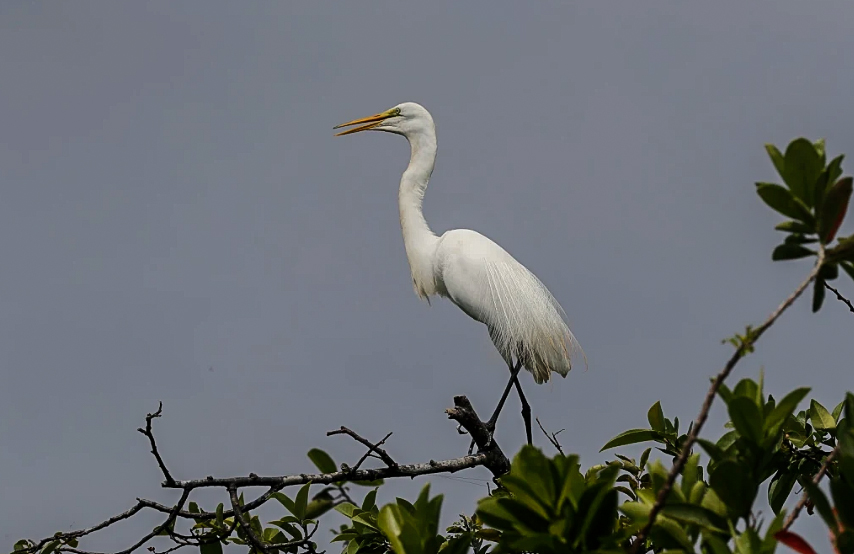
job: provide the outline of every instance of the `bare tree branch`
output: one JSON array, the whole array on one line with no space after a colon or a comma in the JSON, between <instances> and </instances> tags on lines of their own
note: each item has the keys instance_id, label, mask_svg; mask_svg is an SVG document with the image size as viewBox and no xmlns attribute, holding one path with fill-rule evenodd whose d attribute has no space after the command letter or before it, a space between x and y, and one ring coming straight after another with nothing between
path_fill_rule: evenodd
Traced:
<instances>
[{"instance_id":1,"label":"bare tree branch","mask_svg":"<svg viewBox=\"0 0 854 554\"><path fill-rule=\"evenodd\" d=\"M137 430L148 438L151 446L151 452L155 457L160 468L165 478L166 482L170 483L174 483L174 480L168 470L157 448L152 429L152 420L161 417L162 411L162 402L160 402L157 411L146 415L146 424L145 428L138 428Z\"/></svg>"},{"instance_id":2,"label":"bare tree branch","mask_svg":"<svg viewBox=\"0 0 854 554\"><path fill-rule=\"evenodd\" d=\"M561 429L555 433L549 434L544 427L540 421L539 418L535 418L538 425L544 434L551 443L558 451L561 455L565 455L563 450L559 442L556 437L559 433L564 431L566 429Z\"/></svg>"},{"instance_id":3,"label":"bare tree branch","mask_svg":"<svg viewBox=\"0 0 854 554\"><path fill-rule=\"evenodd\" d=\"M831 286L825 281L824 286L829 290L834 293L837 299L847 305L847 306L852 313L854 313L854 304L849 300L839 293L838 290Z\"/></svg>"},{"instance_id":4,"label":"bare tree branch","mask_svg":"<svg viewBox=\"0 0 854 554\"><path fill-rule=\"evenodd\" d=\"M751 332L749 340L739 345L723 369L715 378L705 397L702 407L682 447L682 451L672 467L664 484L661 488L651 509L648 522L638 534L631 547L630 554L639 554L659 513L666 503L667 497L678 475L682 470L687 460L703 426L707 419L710 409L718 390L737 364L748 352L752 346L777 320L795 301L806 289L816 277L825 260L825 247L820 245L816 262L812 270L807 277L777 308L762 324Z\"/></svg>"},{"instance_id":5,"label":"bare tree branch","mask_svg":"<svg viewBox=\"0 0 854 554\"><path fill-rule=\"evenodd\" d=\"M791 526L802 510L806 506L809 501L809 496L807 491L804 491L803 495L788 517L782 528L782 531L787 531ZM813 478L812 483L817 486L829 468L830 464L838 453L839 448L838 444L828 455L818 471Z\"/></svg>"},{"instance_id":6,"label":"bare tree branch","mask_svg":"<svg viewBox=\"0 0 854 554\"><path fill-rule=\"evenodd\" d=\"M345 426L341 426L340 429L327 432L327 436L342 434L346 434L367 447L368 451L357 463L352 469L357 470L366 459L371 452L375 452L386 465L391 468L399 466L388 454L385 450L378 447L384 443L393 434L390 432L381 440L375 444L370 442Z\"/></svg>"},{"instance_id":7,"label":"bare tree branch","mask_svg":"<svg viewBox=\"0 0 854 554\"><path fill-rule=\"evenodd\" d=\"M265 545L251 527L251 523L246 516L250 511L264 504L285 487L306 484L341 484L352 481L368 481L397 477L411 477L441 473L450 473L483 465L497 477L509 471L510 463L479 418L466 397L457 395L454 408L445 411L450 418L454 419L474 437L480 450L477 454L453 459L406 465L398 465L381 446L389 437L390 433L377 443L372 443L345 427L327 434L347 434L368 447L368 451L354 468L326 474L300 474L271 477L260 477L252 473L247 476L217 479L211 476L199 480L178 481L171 476L158 450L152 428L152 421L162 415L162 402L156 412L146 415L146 426L137 430L148 438L152 452L165 479L161 484L164 488L181 489L182 493L177 503L171 507L150 500L138 498L136 504L128 510L91 527L65 533L58 533L17 551L21 554L35 554L54 541L59 543L54 551L75 554L106 554L81 550L67 543L132 517L145 508L167 514L165 521L130 547L116 554L130 554L164 531L176 545L159 554L168 554L185 546L198 546L230 535L239 525L255 548L260 552L296 546L305 546L313 553L313 544L310 540L317 528L310 531L304 526L305 535L302 539L274 545ZM197 488L222 487L229 493L232 509L221 513L222 518L234 517L228 533L217 537L181 535L172 529L178 518L196 521L217 519L217 514L212 512L190 512L183 509L192 491ZM268 490L252 501L240 506L237 494L238 488L268 486ZM388 467L373 469L359 469L359 465L374 452ZM342 494L347 495L340 486Z\"/></svg>"}]
</instances>

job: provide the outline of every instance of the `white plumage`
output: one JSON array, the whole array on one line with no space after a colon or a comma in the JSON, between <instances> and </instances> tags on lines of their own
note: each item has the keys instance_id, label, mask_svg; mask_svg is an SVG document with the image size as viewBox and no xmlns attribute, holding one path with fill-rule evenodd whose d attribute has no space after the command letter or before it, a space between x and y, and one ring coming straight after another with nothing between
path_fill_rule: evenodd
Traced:
<instances>
[{"instance_id":1,"label":"white plumage","mask_svg":"<svg viewBox=\"0 0 854 554\"><path fill-rule=\"evenodd\" d=\"M384 131L405 136L412 147L410 161L400 180L399 201L401 228L415 292L419 297L428 298L433 295L447 297L468 315L488 327L490 338L510 368L514 371L514 359L531 372L537 384L548 381L552 372L565 377L572 367L573 354L583 352L563 318L563 310L540 280L496 243L479 233L468 229L451 230L437 237L427 224L422 211L422 200L435 163L437 144L434 122L429 112L419 104L406 102L374 116L352 121L336 127L361 125L338 134L343 135L366 130ZM525 401L517 382L517 386L524 405Z\"/></svg>"}]
</instances>

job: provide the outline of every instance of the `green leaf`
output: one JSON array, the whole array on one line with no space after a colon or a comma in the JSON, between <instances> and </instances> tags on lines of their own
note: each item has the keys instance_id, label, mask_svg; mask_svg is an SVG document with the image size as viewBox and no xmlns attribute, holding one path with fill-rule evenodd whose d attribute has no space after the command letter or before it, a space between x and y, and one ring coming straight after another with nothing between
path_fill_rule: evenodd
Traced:
<instances>
[{"instance_id":1,"label":"green leaf","mask_svg":"<svg viewBox=\"0 0 854 554\"><path fill-rule=\"evenodd\" d=\"M656 431L645 429L631 429L616 436L607 442L600 450L600 452L612 448L625 445L643 442L652 441L662 442L662 435Z\"/></svg>"},{"instance_id":2,"label":"green leaf","mask_svg":"<svg viewBox=\"0 0 854 554\"><path fill-rule=\"evenodd\" d=\"M788 470L777 474L770 484L768 490L768 499L770 506L775 514L779 514L782 509L792 490L796 481L796 475Z\"/></svg>"},{"instance_id":3,"label":"green leaf","mask_svg":"<svg viewBox=\"0 0 854 554\"><path fill-rule=\"evenodd\" d=\"M780 261L804 258L815 253L811 250L800 245L794 244L788 244L784 243L776 247L772 253L772 261Z\"/></svg>"},{"instance_id":4,"label":"green leaf","mask_svg":"<svg viewBox=\"0 0 854 554\"><path fill-rule=\"evenodd\" d=\"M826 294L824 283L822 279L817 278L814 283L813 289L812 308L812 312L815 313L819 311L822 305L825 298Z\"/></svg>"},{"instance_id":5,"label":"green leaf","mask_svg":"<svg viewBox=\"0 0 854 554\"><path fill-rule=\"evenodd\" d=\"M321 473L335 473L338 469L332 458L324 451L318 448L314 448L308 451L307 455Z\"/></svg>"},{"instance_id":6,"label":"green leaf","mask_svg":"<svg viewBox=\"0 0 854 554\"><path fill-rule=\"evenodd\" d=\"M194 514L200 513L200 510L196 502L191 501L188 505L188 511L191 513L196 513Z\"/></svg>"},{"instance_id":7,"label":"green leaf","mask_svg":"<svg viewBox=\"0 0 854 554\"><path fill-rule=\"evenodd\" d=\"M646 449L645 449L641 455L639 462L637 467L643 470L648 460L652 448L650 447Z\"/></svg>"},{"instance_id":8,"label":"green leaf","mask_svg":"<svg viewBox=\"0 0 854 554\"><path fill-rule=\"evenodd\" d=\"M797 138L788 145L784 158L784 171L782 175L785 182L795 197L800 199L810 206L814 199L814 186L824 166L820 156L815 147L811 142L803 138Z\"/></svg>"},{"instance_id":9,"label":"green leaf","mask_svg":"<svg viewBox=\"0 0 854 554\"><path fill-rule=\"evenodd\" d=\"M55 550L60 544L59 541L51 541L42 549L41 554L49 554Z\"/></svg>"},{"instance_id":10,"label":"green leaf","mask_svg":"<svg viewBox=\"0 0 854 554\"><path fill-rule=\"evenodd\" d=\"M728 411L731 419L736 429L741 436L746 438L757 444L761 442L764 437L764 416L759 408L752 399L743 396L739 396L734 398L728 405Z\"/></svg>"},{"instance_id":11,"label":"green leaf","mask_svg":"<svg viewBox=\"0 0 854 554\"><path fill-rule=\"evenodd\" d=\"M294 504L295 511L292 514L301 520L305 518L305 513L308 502L308 498L310 486L310 483L306 483L301 487L296 496Z\"/></svg>"},{"instance_id":12,"label":"green leaf","mask_svg":"<svg viewBox=\"0 0 854 554\"><path fill-rule=\"evenodd\" d=\"M802 204L789 190L777 184L756 182L756 190L761 199L770 207L781 214L804 223L811 228L811 232L813 232L814 220L807 207Z\"/></svg>"},{"instance_id":13,"label":"green leaf","mask_svg":"<svg viewBox=\"0 0 854 554\"><path fill-rule=\"evenodd\" d=\"M703 543L708 549L709 554L732 554L727 544L727 541L716 535L708 534L703 533ZM702 551L706 553L706 550Z\"/></svg>"},{"instance_id":14,"label":"green leaf","mask_svg":"<svg viewBox=\"0 0 854 554\"><path fill-rule=\"evenodd\" d=\"M699 470L698 466L700 456L699 452L694 454L690 455L686 461L682 471L682 480L681 487L683 494L686 498L689 498L694 485L699 479Z\"/></svg>"},{"instance_id":15,"label":"green leaf","mask_svg":"<svg viewBox=\"0 0 854 554\"><path fill-rule=\"evenodd\" d=\"M365 498L363 500L362 506L362 510L368 511L372 509L375 505L375 501L377 493L377 489L374 489L366 494Z\"/></svg>"},{"instance_id":16,"label":"green leaf","mask_svg":"<svg viewBox=\"0 0 854 554\"><path fill-rule=\"evenodd\" d=\"M217 526L222 527L224 524L224 507L223 503L219 503L216 508L215 515L216 513L216 522Z\"/></svg>"},{"instance_id":17,"label":"green leaf","mask_svg":"<svg viewBox=\"0 0 854 554\"><path fill-rule=\"evenodd\" d=\"M835 429L836 425L835 419L833 417L823 405L814 400L811 400L810 409L810 421L815 428L819 430L828 430Z\"/></svg>"},{"instance_id":18,"label":"green leaf","mask_svg":"<svg viewBox=\"0 0 854 554\"><path fill-rule=\"evenodd\" d=\"M785 173L785 163L784 158L781 152L773 144L767 143L765 147L775 167L775 168L782 178Z\"/></svg>"},{"instance_id":19,"label":"green leaf","mask_svg":"<svg viewBox=\"0 0 854 554\"><path fill-rule=\"evenodd\" d=\"M373 519L369 513L364 512L354 516L352 519L353 522L356 522L375 530L379 530Z\"/></svg>"},{"instance_id":20,"label":"green leaf","mask_svg":"<svg viewBox=\"0 0 854 554\"><path fill-rule=\"evenodd\" d=\"M223 554L222 543L218 540L213 541L201 543L200 546L200 554Z\"/></svg>"},{"instance_id":21,"label":"green leaf","mask_svg":"<svg viewBox=\"0 0 854 554\"><path fill-rule=\"evenodd\" d=\"M657 401L649 410L647 415L649 424L654 431L665 432L665 420L660 401Z\"/></svg>"},{"instance_id":22,"label":"green leaf","mask_svg":"<svg viewBox=\"0 0 854 554\"><path fill-rule=\"evenodd\" d=\"M832 497L836 508L838 517L844 528L850 529L854 529L854 485L848 485L841 477L831 478L829 483Z\"/></svg>"},{"instance_id":23,"label":"green leaf","mask_svg":"<svg viewBox=\"0 0 854 554\"><path fill-rule=\"evenodd\" d=\"M334 509L349 518L351 518L355 512L359 510L359 508L353 504L349 502L343 502L343 503L336 505Z\"/></svg>"},{"instance_id":24,"label":"green leaf","mask_svg":"<svg viewBox=\"0 0 854 554\"><path fill-rule=\"evenodd\" d=\"M854 265L853 265L849 262L842 262L839 264L842 268L849 276L853 281L854 279Z\"/></svg>"},{"instance_id":25,"label":"green leaf","mask_svg":"<svg viewBox=\"0 0 854 554\"><path fill-rule=\"evenodd\" d=\"M740 517L745 517L749 512L757 492L758 485L752 477L748 468L734 460L727 459L718 463L711 474L709 479L710 485L720 500L724 502L733 516Z\"/></svg>"},{"instance_id":26,"label":"green leaf","mask_svg":"<svg viewBox=\"0 0 854 554\"><path fill-rule=\"evenodd\" d=\"M779 401L766 420L766 427L769 435L776 435L788 416L792 414L798 405L809 392L811 388L803 387L795 390L789 393Z\"/></svg>"},{"instance_id":27,"label":"green leaf","mask_svg":"<svg viewBox=\"0 0 854 554\"><path fill-rule=\"evenodd\" d=\"M828 526L832 529L836 527L836 520L831 507L824 493L808 478L803 484L809 496L815 507Z\"/></svg>"},{"instance_id":28,"label":"green leaf","mask_svg":"<svg viewBox=\"0 0 854 554\"><path fill-rule=\"evenodd\" d=\"M845 400L843 400L835 407L831 414L837 424L838 424L839 421L842 413L843 408L845 404Z\"/></svg>"},{"instance_id":29,"label":"green leaf","mask_svg":"<svg viewBox=\"0 0 854 554\"><path fill-rule=\"evenodd\" d=\"M718 532L726 532L727 525L725 519L712 511L697 505L682 503L667 503L662 510L661 514L681 522L690 524L694 524L711 531Z\"/></svg>"},{"instance_id":30,"label":"green leaf","mask_svg":"<svg viewBox=\"0 0 854 554\"><path fill-rule=\"evenodd\" d=\"M823 167L825 163L826 159L826 141L823 137L813 143L814 148L818 154L821 165Z\"/></svg>"},{"instance_id":31,"label":"green leaf","mask_svg":"<svg viewBox=\"0 0 854 554\"><path fill-rule=\"evenodd\" d=\"M830 281L835 279L838 277L839 271L838 264L830 262L825 262L820 269L817 275L817 279L825 281Z\"/></svg>"},{"instance_id":32,"label":"green leaf","mask_svg":"<svg viewBox=\"0 0 854 554\"><path fill-rule=\"evenodd\" d=\"M275 492L272 496L274 498L282 504L291 514L296 515L296 508L293 500L283 493L279 492Z\"/></svg>"},{"instance_id":33,"label":"green leaf","mask_svg":"<svg viewBox=\"0 0 854 554\"><path fill-rule=\"evenodd\" d=\"M724 459L726 456L724 449L720 448L718 445L707 440L706 439L698 438L696 442L705 450L712 460L717 461Z\"/></svg>"},{"instance_id":34,"label":"green leaf","mask_svg":"<svg viewBox=\"0 0 854 554\"><path fill-rule=\"evenodd\" d=\"M777 230L792 233L807 234L811 234L815 232L813 228L805 224L798 221L789 220L781 223L775 226L775 230Z\"/></svg>"}]
</instances>

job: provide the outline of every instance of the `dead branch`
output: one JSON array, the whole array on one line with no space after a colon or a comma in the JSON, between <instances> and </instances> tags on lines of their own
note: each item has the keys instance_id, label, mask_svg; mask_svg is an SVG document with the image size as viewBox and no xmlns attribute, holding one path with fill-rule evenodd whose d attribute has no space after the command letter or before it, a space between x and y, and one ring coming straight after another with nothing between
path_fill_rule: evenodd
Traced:
<instances>
[{"instance_id":1,"label":"dead branch","mask_svg":"<svg viewBox=\"0 0 854 554\"><path fill-rule=\"evenodd\" d=\"M341 484L353 481L372 481L380 479L450 473L479 466L487 467L496 478L509 471L510 463L478 416L465 396L456 396L454 408L445 410L450 419L454 419L474 437L480 450L477 454L441 461L401 465L394 461L381 446L390 437L390 433L377 443L372 443L346 427L328 434L346 434L368 447L368 451L353 468L326 474L299 474L265 477L251 473L247 476L218 479L210 476L203 479L180 481L173 478L157 446L152 427L153 420L162 416L162 402L154 413L147 414L145 427L137 430L147 437L153 454L164 477L161 487L181 490L181 497L173 507L140 498L132 508L91 527L50 536L19 549L16 554L34 554L53 542L57 543L52 549L55 553L64 552L75 554L106 554L77 549L76 540L130 518L146 508L168 515L163 523L128 548L116 554L131 554L162 533L176 544L160 554L167 554L186 546L198 547L202 544L230 536L239 526L255 550L263 553L288 547L304 546L313 551L310 540L317 526L301 539L286 543L266 544L252 528L247 513L272 499L274 494L289 486L311 484ZM234 518L226 536L217 534L212 537L184 535L173 531L177 518L195 521L216 519L218 514L211 512L191 512L183 509L193 489L212 488L223 488L228 494L232 509L222 510L221 518ZM268 490L252 501L240 505L238 497L239 488L267 486ZM370 454L386 463L386 467L367 469L359 468Z\"/></svg>"}]
</instances>

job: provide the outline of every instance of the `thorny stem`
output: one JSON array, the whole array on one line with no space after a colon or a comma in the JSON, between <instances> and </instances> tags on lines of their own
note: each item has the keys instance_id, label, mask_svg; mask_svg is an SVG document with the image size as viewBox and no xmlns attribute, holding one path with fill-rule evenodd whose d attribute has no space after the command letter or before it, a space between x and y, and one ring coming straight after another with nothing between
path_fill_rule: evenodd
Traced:
<instances>
[{"instance_id":1,"label":"thorny stem","mask_svg":"<svg viewBox=\"0 0 854 554\"><path fill-rule=\"evenodd\" d=\"M718 390L737 364L755 343L799 297L816 277L825 260L825 248L821 244L816 262L812 270L790 296L783 301L760 326L756 328L748 335L748 339L739 346L728 361L723 369L715 378L707 393L700 411L682 447L682 451L676 460L656 498L655 502L651 509L648 522L637 535L630 549L630 554L639 554L644 545L657 516L665 505L669 493L678 475L682 470L687 460L703 426L707 420L710 409Z\"/></svg>"}]
</instances>

